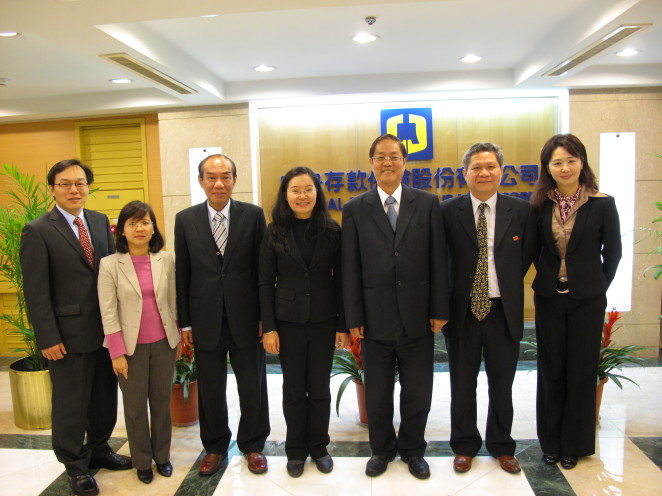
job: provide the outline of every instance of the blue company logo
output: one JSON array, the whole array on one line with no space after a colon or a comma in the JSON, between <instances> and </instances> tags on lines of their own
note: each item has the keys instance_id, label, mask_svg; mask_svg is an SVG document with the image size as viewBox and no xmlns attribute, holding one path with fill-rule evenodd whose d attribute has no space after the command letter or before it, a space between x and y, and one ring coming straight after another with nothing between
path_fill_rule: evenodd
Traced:
<instances>
[{"instance_id":1,"label":"blue company logo","mask_svg":"<svg viewBox=\"0 0 662 496\"><path fill-rule=\"evenodd\" d=\"M398 137L404 144L408 152L408 159L416 161L419 160L433 160L432 118L432 108L413 108L411 109L391 109L381 110L381 134L392 134Z\"/></svg>"}]
</instances>

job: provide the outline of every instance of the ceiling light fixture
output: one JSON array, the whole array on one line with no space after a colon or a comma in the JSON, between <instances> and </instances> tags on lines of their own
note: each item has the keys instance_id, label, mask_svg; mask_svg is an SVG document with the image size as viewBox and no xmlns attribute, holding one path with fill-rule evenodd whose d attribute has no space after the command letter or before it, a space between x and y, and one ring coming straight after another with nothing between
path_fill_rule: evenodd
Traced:
<instances>
[{"instance_id":1,"label":"ceiling light fixture","mask_svg":"<svg viewBox=\"0 0 662 496\"><path fill-rule=\"evenodd\" d=\"M276 68L275 66L271 66L263 64L260 65L255 67L254 66L254 70L258 72L271 72L275 70Z\"/></svg>"},{"instance_id":2,"label":"ceiling light fixture","mask_svg":"<svg viewBox=\"0 0 662 496\"><path fill-rule=\"evenodd\" d=\"M110 82L116 84L127 84L132 82L132 80L127 78L114 78L116 79L111 79Z\"/></svg>"},{"instance_id":3,"label":"ceiling light fixture","mask_svg":"<svg viewBox=\"0 0 662 496\"><path fill-rule=\"evenodd\" d=\"M18 36L18 32L13 32L9 31L7 32L0 32L0 37L13 37Z\"/></svg>"},{"instance_id":4,"label":"ceiling light fixture","mask_svg":"<svg viewBox=\"0 0 662 496\"><path fill-rule=\"evenodd\" d=\"M617 54L615 55L622 57L628 57L636 55L640 53L640 50L632 48L627 48L615 53Z\"/></svg>"},{"instance_id":5,"label":"ceiling light fixture","mask_svg":"<svg viewBox=\"0 0 662 496\"><path fill-rule=\"evenodd\" d=\"M473 63L481 61L484 57L472 54L469 54L459 59L461 61L465 63Z\"/></svg>"},{"instance_id":6,"label":"ceiling light fixture","mask_svg":"<svg viewBox=\"0 0 662 496\"><path fill-rule=\"evenodd\" d=\"M372 34L363 32L355 35L355 36L351 39L357 43L364 44L373 42L377 40L379 36Z\"/></svg>"}]
</instances>

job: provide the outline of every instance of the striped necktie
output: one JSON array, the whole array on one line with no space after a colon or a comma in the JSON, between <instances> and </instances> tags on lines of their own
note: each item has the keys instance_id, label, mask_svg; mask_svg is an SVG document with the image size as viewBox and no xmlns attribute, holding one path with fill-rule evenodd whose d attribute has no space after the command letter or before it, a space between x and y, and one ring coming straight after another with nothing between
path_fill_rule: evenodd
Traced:
<instances>
[{"instance_id":1,"label":"striped necktie","mask_svg":"<svg viewBox=\"0 0 662 496\"><path fill-rule=\"evenodd\" d=\"M479 205L480 212L477 227L477 238L479 250L479 254L472 288L471 309L472 313L478 321L482 321L490 312L489 290L488 282L487 223L485 214L486 202Z\"/></svg>"},{"instance_id":2,"label":"striped necktie","mask_svg":"<svg viewBox=\"0 0 662 496\"><path fill-rule=\"evenodd\" d=\"M223 255L226 247L228 237L228 233L224 223L225 216L221 212L217 212L214 217L212 234L216 244L222 256Z\"/></svg>"},{"instance_id":3,"label":"striped necktie","mask_svg":"<svg viewBox=\"0 0 662 496\"><path fill-rule=\"evenodd\" d=\"M387 205L387 217L394 233L396 231L397 221L397 213L395 209L394 204L396 200L393 196L388 196L385 202Z\"/></svg>"},{"instance_id":4,"label":"striped necktie","mask_svg":"<svg viewBox=\"0 0 662 496\"><path fill-rule=\"evenodd\" d=\"M89 263L91 267L94 267L94 255L91 243L88 232L82 220L78 216L74 220L74 224L78 227L79 231L79 241L85 253Z\"/></svg>"}]
</instances>

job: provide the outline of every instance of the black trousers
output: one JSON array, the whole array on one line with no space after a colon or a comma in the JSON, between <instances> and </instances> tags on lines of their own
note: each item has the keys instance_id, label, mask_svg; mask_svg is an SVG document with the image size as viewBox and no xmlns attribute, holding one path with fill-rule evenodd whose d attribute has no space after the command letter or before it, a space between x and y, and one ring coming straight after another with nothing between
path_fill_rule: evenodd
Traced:
<instances>
[{"instance_id":1,"label":"black trousers","mask_svg":"<svg viewBox=\"0 0 662 496\"><path fill-rule=\"evenodd\" d=\"M280 342L280 359L283 375L283 411L287 427L285 450L289 460L305 460L309 455L316 460L328 454L327 449L330 439L328 434L331 396L329 386L336 331L336 318L319 323L308 323L302 324L278 321L277 325Z\"/></svg>"},{"instance_id":2,"label":"black trousers","mask_svg":"<svg viewBox=\"0 0 662 496\"><path fill-rule=\"evenodd\" d=\"M261 343L241 348L237 347L231 335L228 323L224 319L220 340L215 350L209 351L196 348L195 352L198 371L198 386L201 441L207 453L223 454L227 452L232 434L229 426L226 394L227 382L227 361L228 355L236 377L241 414L237 435L237 445L243 453L262 451L266 440L270 432L266 374L265 352Z\"/></svg>"},{"instance_id":3,"label":"black trousers","mask_svg":"<svg viewBox=\"0 0 662 496\"><path fill-rule=\"evenodd\" d=\"M424 436L431 403L433 375L434 333L430 332L418 338L411 339L403 335L396 341L381 341L365 338L362 342L362 355L365 373L366 406L369 419L369 439L373 455L392 457L399 453L402 457L423 456L427 445ZM396 365L401 388L400 399L400 412L401 420L397 438L393 423L394 408L393 404L394 378Z\"/></svg>"},{"instance_id":4,"label":"black trousers","mask_svg":"<svg viewBox=\"0 0 662 496\"><path fill-rule=\"evenodd\" d=\"M482 444L482 439L477 426L477 413L476 390L482 355L484 356L489 392L489 401L485 441L487 450L494 456L514 455L516 444L511 435L513 418L512 389L519 351L519 343L513 341L508 330L503 309L500 303L496 303L485 319L479 322L469 310L465 320L465 325L452 337L446 339L448 353L451 389L451 435L450 444L454 453L475 457Z\"/></svg>"},{"instance_id":5,"label":"black trousers","mask_svg":"<svg viewBox=\"0 0 662 496\"><path fill-rule=\"evenodd\" d=\"M536 325L538 362L537 399L537 433L543 452L574 456L587 456L595 453L595 394L597 383L597 370L606 302L606 295L602 294L596 297L587 299L573 299L571 295L556 293L548 299L535 293Z\"/></svg>"},{"instance_id":6,"label":"black trousers","mask_svg":"<svg viewBox=\"0 0 662 496\"><path fill-rule=\"evenodd\" d=\"M85 353L69 353L59 360L49 361L49 370L53 386L52 405L52 439L53 449L58 460L65 465L67 473L72 476L89 472L90 461L104 458L111 450L108 441L116 424L118 400L117 395L117 381L107 349L101 348L93 352Z\"/></svg>"}]
</instances>

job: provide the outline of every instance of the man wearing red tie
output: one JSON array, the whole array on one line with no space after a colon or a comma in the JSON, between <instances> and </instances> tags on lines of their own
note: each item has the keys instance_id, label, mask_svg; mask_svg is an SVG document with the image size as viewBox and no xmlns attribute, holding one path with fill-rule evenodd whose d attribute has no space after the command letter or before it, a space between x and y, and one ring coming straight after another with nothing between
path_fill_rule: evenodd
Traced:
<instances>
[{"instance_id":1,"label":"man wearing red tie","mask_svg":"<svg viewBox=\"0 0 662 496\"><path fill-rule=\"evenodd\" d=\"M28 315L36 336L38 346L47 360L53 386L52 409L52 445L58 460L65 465L73 493L77 495L95 495L100 491L90 471L97 469L124 470L131 468L131 460L112 451L108 443L116 422L117 410L117 383L108 352L102 345L104 337L97 294L97 278L100 259L115 252L108 218L100 213L83 209L88 197L89 186L94 178L92 170L76 159L60 161L52 167L47 176L48 186L57 204L51 211L26 225L22 233L20 253Z\"/></svg>"}]
</instances>

